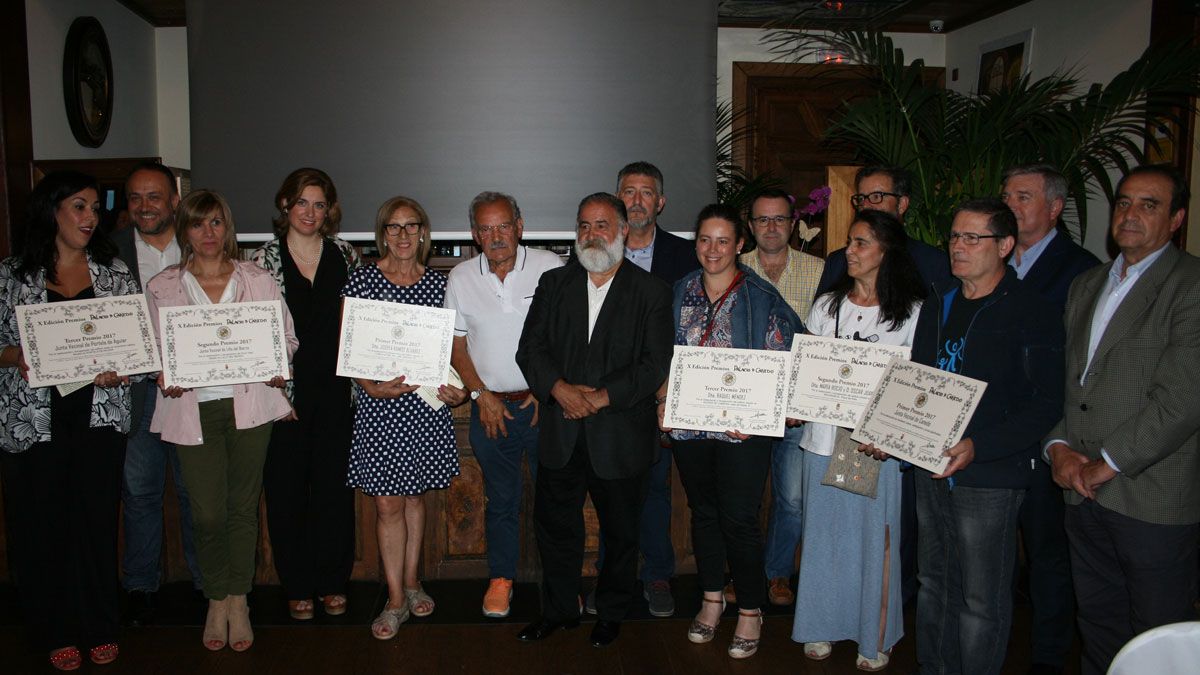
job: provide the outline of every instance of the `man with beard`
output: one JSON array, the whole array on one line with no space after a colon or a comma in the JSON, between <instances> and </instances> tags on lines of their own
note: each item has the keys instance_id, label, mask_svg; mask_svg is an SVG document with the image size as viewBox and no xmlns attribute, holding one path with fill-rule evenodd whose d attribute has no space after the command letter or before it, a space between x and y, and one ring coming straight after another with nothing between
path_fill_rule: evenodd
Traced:
<instances>
[{"instance_id":1,"label":"man with beard","mask_svg":"<svg viewBox=\"0 0 1200 675\"><path fill-rule=\"evenodd\" d=\"M577 211L576 260L541 275L521 336L515 358L541 408L534 520L543 573L541 618L518 633L521 641L539 641L560 628L578 627L585 529L581 509L589 493L598 517L607 558L599 573L595 597L598 618L590 642L600 648L615 640L636 588L639 513L646 491L648 473L658 454L655 392L667 375L674 345L670 287L623 258L628 228L624 202L605 192L584 197Z\"/></svg>"},{"instance_id":2,"label":"man with beard","mask_svg":"<svg viewBox=\"0 0 1200 675\"><path fill-rule=\"evenodd\" d=\"M509 614L519 549L519 514L523 491L522 459L527 456L532 474L536 481L538 405L513 357L531 298L543 272L563 266L559 257L552 252L522 246L523 221L515 198L499 192L481 192L468 208L472 235L483 254L459 264L449 273L444 306L457 311L452 361L472 399L470 441L482 473L486 493L485 526L490 583L481 607L485 616L501 619Z\"/></svg>"},{"instance_id":3,"label":"man with beard","mask_svg":"<svg viewBox=\"0 0 1200 675\"><path fill-rule=\"evenodd\" d=\"M162 517L165 477L169 465L179 502L181 535L186 561L196 588L200 588L200 574L193 545L190 507L174 445L163 442L158 434L148 431L156 402L156 383L152 378L132 385L132 419L126 451L122 491L124 531L123 584L129 595L125 617L127 623L134 626L150 624L154 619L155 597L159 586L163 523ZM125 187L128 213L134 226L120 230L113 235L119 255L143 288L152 277L180 260L180 249L176 241L175 211L179 198L174 176L168 168L158 163L146 162L136 166L127 179Z\"/></svg>"}]
</instances>

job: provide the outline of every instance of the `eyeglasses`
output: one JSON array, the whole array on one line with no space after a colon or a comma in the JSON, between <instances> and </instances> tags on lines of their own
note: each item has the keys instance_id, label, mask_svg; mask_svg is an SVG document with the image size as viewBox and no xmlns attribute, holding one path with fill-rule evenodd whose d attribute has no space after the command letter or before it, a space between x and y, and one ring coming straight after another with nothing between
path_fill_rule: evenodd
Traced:
<instances>
[{"instance_id":1,"label":"eyeglasses","mask_svg":"<svg viewBox=\"0 0 1200 675\"><path fill-rule=\"evenodd\" d=\"M864 202L868 202L872 204L880 204L885 197L894 197L898 199L901 195L897 193L880 191L875 191L867 194L858 193L851 196L851 204L856 208L860 207Z\"/></svg>"},{"instance_id":2,"label":"eyeglasses","mask_svg":"<svg viewBox=\"0 0 1200 675\"><path fill-rule=\"evenodd\" d=\"M759 226L764 227L773 224L780 227L789 225L792 221L791 216L785 215L779 215L775 216L761 216L751 218L751 221Z\"/></svg>"},{"instance_id":3,"label":"eyeglasses","mask_svg":"<svg viewBox=\"0 0 1200 675\"><path fill-rule=\"evenodd\" d=\"M423 223L419 221L404 223L389 223L385 224L383 229L388 236L396 236L400 234L401 230L410 235L414 235L418 233Z\"/></svg>"},{"instance_id":4,"label":"eyeglasses","mask_svg":"<svg viewBox=\"0 0 1200 675\"><path fill-rule=\"evenodd\" d=\"M507 234L513 231L514 227L514 224L505 222L497 225L476 225L476 231L481 235L488 235L497 232L501 234Z\"/></svg>"},{"instance_id":5,"label":"eyeglasses","mask_svg":"<svg viewBox=\"0 0 1200 675\"><path fill-rule=\"evenodd\" d=\"M971 232L952 232L948 236L949 243L953 243L958 240L961 239L964 244L968 246L973 246L979 244L982 239L998 239L1003 238L1008 235L1001 235L993 234L983 235Z\"/></svg>"}]
</instances>

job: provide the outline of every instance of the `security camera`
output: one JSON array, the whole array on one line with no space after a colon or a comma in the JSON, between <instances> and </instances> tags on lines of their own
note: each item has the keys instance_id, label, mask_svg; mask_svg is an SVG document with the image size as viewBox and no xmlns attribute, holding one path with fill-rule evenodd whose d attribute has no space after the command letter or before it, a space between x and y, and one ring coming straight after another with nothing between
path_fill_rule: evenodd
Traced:
<instances>
[{"instance_id":1,"label":"security camera","mask_svg":"<svg viewBox=\"0 0 1200 675\"><path fill-rule=\"evenodd\" d=\"M944 27L944 21L942 20L935 19L930 21L929 22L929 27L931 31L935 33L941 33Z\"/></svg>"}]
</instances>

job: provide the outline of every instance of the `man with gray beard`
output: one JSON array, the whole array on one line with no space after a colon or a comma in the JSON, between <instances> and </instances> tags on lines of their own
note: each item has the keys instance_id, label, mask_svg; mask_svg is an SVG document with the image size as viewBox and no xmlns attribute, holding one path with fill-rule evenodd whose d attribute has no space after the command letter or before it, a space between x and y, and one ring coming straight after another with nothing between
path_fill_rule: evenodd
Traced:
<instances>
[{"instance_id":1,"label":"man with gray beard","mask_svg":"<svg viewBox=\"0 0 1200 675\"><path fill-rule=\"evenodd\" d=\"M625 259L623 247L629 230L624 202L612 195L598 192L583 199L577 211L576 258L566 266L543 273L528 312L515 358L541 408L534 522L543 571L541 618L518 633L518 640L537 642L561 628L578 627L585 529L581 510L590 493L607 554L595 590L598 620L591 634L591 644L601 648L616 639L636 588L639 514L646 492L648 471L660 452L657 437L655 392L667 375L674 345L670 287Z\"/></svg>"}]
</instances>

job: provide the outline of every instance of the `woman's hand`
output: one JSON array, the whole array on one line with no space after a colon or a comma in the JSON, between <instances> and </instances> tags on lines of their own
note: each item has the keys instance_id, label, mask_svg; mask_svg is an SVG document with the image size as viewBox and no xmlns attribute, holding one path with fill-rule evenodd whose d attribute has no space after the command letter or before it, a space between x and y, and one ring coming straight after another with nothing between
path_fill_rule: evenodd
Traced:
<instances>
[{"instance_id":1,"label":"woman's hand","mask_svg":"<svg viewBox=\"0 0 1200 675\"><path fill-rule=\"evenodd\" d=\"M792 418L785 418L785 425L790 428L802 426L805 422L803 420Z\"/></svg>"},{"instance_id":2,"label":"woman's hand","mask_svg":"<svg viewBox=\"0 0 1200 675\"><path fill-rule=\"evenodd\" d=\"M115 387L122 384L129 384L129 376L120 376L114 371L105 371L95 376L93 383L96 386L107 388Z\"/></svg>"},{"instance_id":3,"label":"woman's hand","mask_svg":"<svg viewBox=\"0 0 1200 675\"><path fill-rule=\"evenodd\" d=\"M665 427L663 423L665 414L665 401L657 403L657 418L659 430L664 433L669 433L674 429Z\"/></svg>"},{"instance_id":4,"label":"woman's hand","mask_svg":"<svg viewBox=\"0 0 1200 675\"><path fill-rule=\"evenodd\" d=\"M750 439L752 435L744 434L735 430L727 430L724 434L731 438L740 441L744 441Z\"/></svg>"},{"instance_id":5,"label":"woman's hand","mask_svg":"<svg viewBox=\"0 0 1200 675\"><path fill-rule=\"evenodd\" d=\"M28 382L28 372L29 368L23 357L23 348L19 345L11 345L3 348L0 352L0 365L7 367L16 367L22 379Z\"/></svg>"},{"instance_id":6,"label":"woman's hand","mask_svg":"<svg viewBox=\"0 0 1200 675\"><path fill-rule=\"evenodd\" d=\"M160 371L156 379L156 383L163 395L169 398L179 398L187 390L178 386L164 387L164 380L163 375Z\"/></svg>"},{"instance_id":7,"label":"woman's hand","mask_svg":"<svg viewBox=\"0 0 1200 675\"><path fill-rule=\"evenodd\" d=\"M872 444L860 444L858 448L859 452L866 454L877 460L883 461L889 459L891 456L887 453L879 449Z\"/></svg>"},{"instance_id":8,"label":"woman's hand","mask_svg":"<svg viewBox=\"0 0 1200 675\"><path fill-rule=\"evenodd\" d=\"M388 381L380 382L366 379L356 378L356 380L364 390L367 395L373 398L386 399L396 398L403 395L416 391L419 387L415 385L410 385L404 384L405 378L403 375Z\"/></svg>"},{"instance_id":9,"label":"woman's hand","mask_svg":"<svg viewBox=\"0 0 1200 675\"><path fill-rule=\"evenodd\" d=\"M286 379L278 375L269 380L264 383L269 387L280 388L284 388L286 385Z\"/></svg>"},{"instance_id":10,"label":"woman's hand","mask_svg":"<svg viewBox=\"0 0 1200 675\"><path fill-rule=\"evenodd\" d=\"M467 393L465 389L453 386L448 384L445 384L438 387L437 399L453 407L462 404L467 398Z\"/></svg>"}]
</instances>

